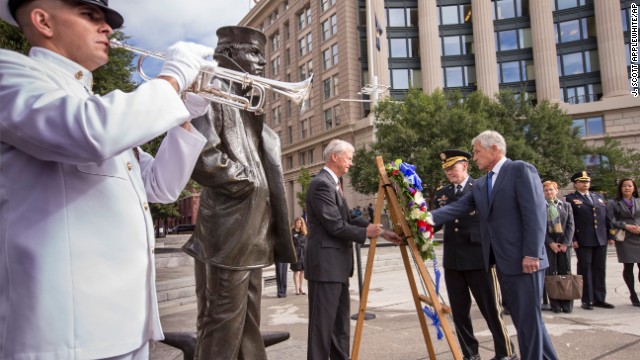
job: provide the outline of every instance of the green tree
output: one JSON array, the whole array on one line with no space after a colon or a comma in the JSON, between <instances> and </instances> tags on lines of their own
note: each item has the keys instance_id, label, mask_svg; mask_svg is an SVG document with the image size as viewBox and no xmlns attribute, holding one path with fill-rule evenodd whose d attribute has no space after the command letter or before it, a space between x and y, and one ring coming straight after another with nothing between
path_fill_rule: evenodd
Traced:
<instances>
[{"instance_id":1,"label":"green tree","mask_svg":"<svg viewBox=\"0 0 640 360\"><path fill-rule=\"evenodd\" d=\"M416 166L423 181L424 194L432 200L436 189L447 182L437 154L444 149L457 148L472 152L471 139L484 130L491 129L499 132L506 138L508 155L511 159L529 161L538 167L542 178L548 178L562 183L576 168L580 168L585 146L572 126L571 120L558 106L543 102L535 106L512 93L501 93L495 100L476 91L463 99L460 93L438 91L428 95L419 90L410 90L402 102L387 99L380 102L375 110L377 134L377 141L371 145L371 150L357 151L354 157L354 166L351 171L352 183L358 192L371 193L377 190L378 179L373 158L380 154L386 163L399 158ZM477 177L480 173L471 162L470 172Z\"/></svg>"},{"instance_id":2,"label":"green tree","mask_svg":"<svg viewBox=\"0 0 640 360\"><path fill-rule=\"evenodd\" d=\"M18 27L13 26L2 20L0 20L0 48L13 50L21 53L26 55L30 48L30 46Z\"/></svg>"},{"instance_id":3,"label":"green tree","mask_svg":"<svg viewBox=\"0 0 640 360\"><path fill-rule=\"evenodd\" d=\"M303 210L306 214L306 198L307 190L312 179L309 170L303 166L300 170L297 180L301 187L301 191L296 192L297 203Z\"/></svg>"},{"instance_id":4,"label":"green tree","mask_svg":"<svg viewBox=\"0 0 640 360\"><path fill-rule=\"evenodd\" d=\"M602 192L608 198L614 198L617 190L617 184L620 179L629 177L636 180L640 180L640 169L637 164L640 164L640 152L634 149L622 147L619 141L606 136L601 146L591 148L586 162L590 164L586 169L591 175L591 186L594 191Z\"/></svg>"}]
</instances>

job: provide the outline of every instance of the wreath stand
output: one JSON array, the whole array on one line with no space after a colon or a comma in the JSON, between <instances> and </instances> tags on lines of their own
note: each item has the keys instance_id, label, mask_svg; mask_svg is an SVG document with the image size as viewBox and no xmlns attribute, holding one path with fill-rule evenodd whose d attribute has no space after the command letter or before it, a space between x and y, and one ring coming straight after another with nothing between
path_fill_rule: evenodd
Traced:
<instances>
[{"instance_id":1,"label":"wreath stand","mask_svg":"<svg viewBox=\"0 0 640 360\"><path fill-rule=\"evenodd\" d=\"M420 322L425 343L431 359L436 359L435 351L429 333L426 317L422 310L422 303L428 304L434 308L445 336L455 360L462 360L463 356L445 315L451 312L450 307L440 303L432 280L428 273L425 265L415 244L411 230L407 223L397 197L396 192L388 178L382 157L378 156L376 160L380 180L380 184L374 216L374 223L380 223L384 200L386 199L390 212L391 219L396 232L407 239L406 243L399 245L408 279L413 296L417 314ZM351 359L358 360L360 342L362 335L363 327L376 247L377 238L371 238L365 274L353 344ZM407 245L415 263L418 267L418 274L427 291L427 295L419 294L407 249Z\"/></svg>"}]
</instances>

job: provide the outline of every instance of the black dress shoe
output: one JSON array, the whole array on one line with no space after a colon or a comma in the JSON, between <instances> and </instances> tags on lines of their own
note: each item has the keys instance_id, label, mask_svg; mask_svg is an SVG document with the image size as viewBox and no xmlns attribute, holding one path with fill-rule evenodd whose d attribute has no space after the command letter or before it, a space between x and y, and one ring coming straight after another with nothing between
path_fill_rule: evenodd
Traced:
<instances>
[{"instance_id":1,"label":"black dress shoe","mask_svg":"<svg viewBox=\"0 0 640 360\"><path fill-rule=\"evenodd\" d=\"M612 304L603 301L601 302L594 302L593 305L595 307L603 308L608 309L612 309L616 307Z\"/></svg>"},{"instance_id":2,"label":"black dress shoe","mask_svg":"<svg viewBox=\"0 0 640 360\"><path fill-rule=\"evenodd\" d=\"M469 357L465 357L462 359L467 360L481 360L481 358L479 354L474 354Z\"/></svg>"},{"instance_id":3,"label":"black dress shoe","mask_svg":"<svg viewBox=\"0 0 640 360\"><path fill-rule=\"evenodd\" d=\"M640 301L635 293L633 294L636 296L630 296L630 301L631 299L632 306L640 307Z\"/></svg>"},{"instance_id":4,"label":"black dress shoe","mask_svg":"<svg viewBox=\"0 0 640 360\"><path fill-rule=\"evenodd\" d=\"M514 354L511 356L495 357L490 360L517 360L519 359L517 355L515 354Z\"/></svg>"},{"instance_id":5,"label":"black dress shoe","mask_svg":"<svg viewBox=\"0 0 640 360\"><path fill-rule=\"evenodd\" d=\"M541 310L545 311L549 311L553 309L552 308L550 304L544 304L544 302L541 306Z\"/></svg>"},{"instance_id":6,"label":"black dress shoe","mask_svg":"<svg viewBox=\"0 0 640 360\"><path fill-rule=\"evenodd\" d=\"M592 305L587 303L582 303L581 307L586 310L592 310L594 309Z\"/></svg>"}]
</instances>

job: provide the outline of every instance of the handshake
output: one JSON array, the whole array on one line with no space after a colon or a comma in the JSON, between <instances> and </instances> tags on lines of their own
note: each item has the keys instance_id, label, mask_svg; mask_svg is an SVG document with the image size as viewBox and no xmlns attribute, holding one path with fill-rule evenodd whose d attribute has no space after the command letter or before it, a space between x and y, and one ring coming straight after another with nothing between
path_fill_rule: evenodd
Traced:
<instances>
[{"instance_id":1,"label":"handshake","mask_svg":"<svg viewBox=\"0 0 640 360\"><path fill-rule=\"evenodd\" d=\"M375 238L381 236L386 240L393 243L397 245L401 244L403 239L397 234L393 231L389 230L384 230L382 224L368 224L366 233L368 238Z\"/></svg>"}]
</instances>

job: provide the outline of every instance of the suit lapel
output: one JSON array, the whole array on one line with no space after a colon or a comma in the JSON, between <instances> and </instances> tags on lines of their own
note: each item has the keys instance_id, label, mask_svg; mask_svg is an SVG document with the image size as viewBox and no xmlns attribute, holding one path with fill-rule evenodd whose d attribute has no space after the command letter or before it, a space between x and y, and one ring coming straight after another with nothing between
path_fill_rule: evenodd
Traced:
<instances>
[{"instance_id":1,"label":"suit lapel","mask_svg":"<svg viewBox=\"0 0 640 360\"><path fill-rule=\"evenodd\" d=\"M508 176L509 168L511 163L511 159L507 159L503 164L499 172L492 188L491 197L488 201L488 208L491 208L492 205L497 193L499 192L504 180ZM485 190L485 195L487 192ZM488 181L488 178L485 179Z\"/></svg>"},{"instance_id":2,"label":"suit lapel","mask_svg":"<svg viewBox=\"0 0 640 360\"><path fill-rule=\"evenodd\" d=\"M337 188L337 184L334 180L333 176L329 172L322 168L322 172L324 173L325 179L328 183L332 185L335 194L336 204L345 219L345 209L346 211L346 218L348 218L349 214L348 204L347 206L346 199L340 193Z\"/></svg>"}]
</instances>

